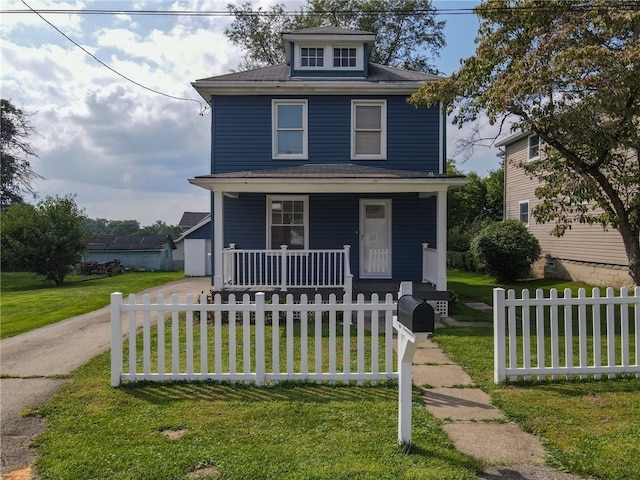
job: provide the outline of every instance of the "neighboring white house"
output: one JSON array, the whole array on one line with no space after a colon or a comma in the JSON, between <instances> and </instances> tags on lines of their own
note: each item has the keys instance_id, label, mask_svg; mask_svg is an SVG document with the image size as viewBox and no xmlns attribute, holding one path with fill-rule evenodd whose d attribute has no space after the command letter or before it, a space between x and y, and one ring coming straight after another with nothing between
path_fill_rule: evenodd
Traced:
<instances>
[{"instance_id":1,"label":"neighboring white house","mask_svg":"<svg viewBox=\"0 0 640 480\"><path fill-rule=\"evenodd\" d=\"M551 235L554 223L541 224L537 223L530 212L541 202L535 195L535 189L539 185L538 180L532 179L518 166L521 162L536 161L543 152L538 136L527 133L516 133L497 143L504 161L504 219L518 219L527 225L532 234L537 238L541 245L543 257L534 267L534 275L542 277L568 279L585 282L593 285L617 287L633 283L628 272L628 262L621 236L617 230L610 228L605 232L602 226L574 223L562 238Z\"/></svg>"}]
</instances>

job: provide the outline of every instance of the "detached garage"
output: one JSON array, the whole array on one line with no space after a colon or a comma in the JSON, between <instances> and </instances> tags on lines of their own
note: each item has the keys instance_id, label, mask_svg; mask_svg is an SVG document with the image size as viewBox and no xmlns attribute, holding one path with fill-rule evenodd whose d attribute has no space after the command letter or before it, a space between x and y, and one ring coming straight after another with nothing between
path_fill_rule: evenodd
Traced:
<instances>
[{"instance_id":1,"label":"detached garage","mask_svg":"<svg viewBox=\"0 0 640 480\"><path fill-rule=\"evenodd\" d=\"M82 260L86 261L107 262L118 259L124 267L134 270L157 271L173 271L173 251L176 247L170 236L161 235L131 236L97 235L87 244L87 251Z\"/></svg>"},{"instance_id":2,"label":"detached garage","mask_svg":"<svg viewBox=\"0 0 640 480\"><path fill-rule=\"evenodd\" d=\"M203 220L193 227L185 232L181 237L176 240L176 244L179 254L184 255L184 273L188 276L211 276L211 262L209 256L211 249L211 218L208 214Z\"/></svg>"}]
</instances>

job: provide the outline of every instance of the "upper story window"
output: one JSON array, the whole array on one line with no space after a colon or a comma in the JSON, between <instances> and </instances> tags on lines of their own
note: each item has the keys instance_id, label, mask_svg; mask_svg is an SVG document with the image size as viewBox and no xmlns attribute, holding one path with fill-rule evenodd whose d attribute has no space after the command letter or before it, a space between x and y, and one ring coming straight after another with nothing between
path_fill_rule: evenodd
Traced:
<instances>
[{"instance_id":1,"label":"upper story window","mask_svg":"<svg viewBox=\"0 0 640 480\"><path fill-rule=\"evenodd\" d=\"M535 160L539 158L540 144L540 137L536 134L535 134L528 137L528 160Z\"/></svg>"},{"instance_id":2,"label":"upper story window","mask_svg":"<svg viewBox=\"0 0 640 480\"><path fill-rule=\"evenodd\" d=\"M273 158L294 159L307 159L307 100L273 100L272 107L272 123L273 127L272 152Z\"/></svg>"},{"instance_id":3,"label":"upper story window","mask_svg":"<svg viewBox=\"0 0 640 480\"><path fill-rule=\"evenodd\" d=\"M302 67L324 67L324 48L320 47L319 48L311 47L312 48L306 47L301 48L300 62Z\"/></svg>"},{"instance_id":4,"label":"upper story window","mask_svg":"<svg viewBox=\"0 0 640 480\"><path fill-rule=\"evenodd\" d=\"M359 71L364 69L364 65L363 61L364 51L363 46L345 46L338 44L334 44L308 45L296 45L295 68L301 70L316 70L329 71L333 70L338 71L350 70Z\"/></svg>"},{"instance_id":5,"label":"upper story window","mask_svg":"<svg viewBox=\"0 0 640 480\"><path fill-rule=\"evenodd\" d=\"M519 202L519 219L525 226L529 226L529 201L527 200L528 201L523 201Z\"/></svg>"},{"instance_id":6,"label":"upper story window","mask_svg":"<svg viewBox=\"0 0 640 480\"><path fill-rule=\"evenodd\" d=\"M348 67L355 68L357 65L357 52L356 48L333 48L333 63L334 67Z\"/></svg>"},{"instance_id":7,"label":"upper story window","mask_svg":"<svg viewBox=\"0 0 640 480\"><path fill-rule=\"evenodd\" d=\"M372 100L368 101L360 100L352 100L352 110L351 159L386 159L386 102L383 100Z\"/></svg>"}]
</instances>

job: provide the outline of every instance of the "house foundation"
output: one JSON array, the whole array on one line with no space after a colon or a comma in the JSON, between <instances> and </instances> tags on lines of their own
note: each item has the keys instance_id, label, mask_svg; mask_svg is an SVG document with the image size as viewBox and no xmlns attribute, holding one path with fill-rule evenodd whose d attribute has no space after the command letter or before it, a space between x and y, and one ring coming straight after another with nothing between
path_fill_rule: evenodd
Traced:
<instances>
[{"instance_id":1,"label":"house foundation","mask_svg":"<svg viewBox=\"0 0 640 480\"><path fill-rule=\"evenodd\" d=\"M611 287L617 288L624 287L631 288L634 284L626 266L569 260L549 256L540 260L533 265L533 273L536 278L550 278L577 281L600 287Z\"/></svg>"}]
</instances>

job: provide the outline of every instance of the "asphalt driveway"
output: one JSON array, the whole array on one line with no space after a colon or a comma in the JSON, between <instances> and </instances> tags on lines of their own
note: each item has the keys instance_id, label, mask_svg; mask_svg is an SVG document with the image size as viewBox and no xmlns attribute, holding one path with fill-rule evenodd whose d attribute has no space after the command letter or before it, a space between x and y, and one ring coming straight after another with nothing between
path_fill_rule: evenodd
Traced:
<instances>
[{"instance_id":1,"label":"asphalt driveway","mask_svg":"<svg viewBox=\"0 0 640 480\"><path fill-rule=\"evenodd\" d=\"M0 378L0 421L1 453L0 473L5 474L14 470L30 466L34 461L29 445L34 436L45 428L45 419L21 416L23 410L44 405L66 380L59 376L65 376L95 356L108 350L110 345L110 316L109 305L99 310L75 317L0 341L0 372L4 378ZM182 301L188 293L195 295L210 288L210 277L193 277L179 280L139 292L154 296L161 293L168 297L177 293Z\"/></svg>"}]
</instances>

